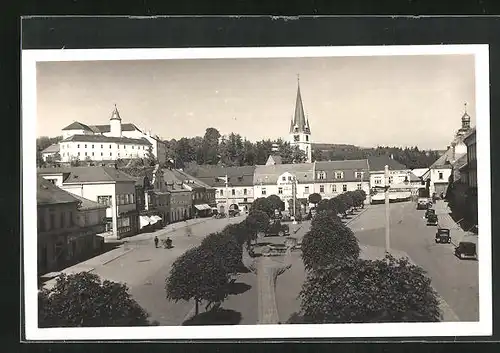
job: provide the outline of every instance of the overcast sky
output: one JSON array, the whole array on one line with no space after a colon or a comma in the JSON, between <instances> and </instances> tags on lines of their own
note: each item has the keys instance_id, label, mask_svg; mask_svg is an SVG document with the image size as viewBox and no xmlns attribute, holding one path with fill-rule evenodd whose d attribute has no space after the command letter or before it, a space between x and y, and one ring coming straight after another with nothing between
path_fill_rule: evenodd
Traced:
<instances>
[{"instance_id":1,"label":"overcast sky","mask_svg":"<svg viewBox=\"0 0 500 353\"><path fill-rule=\"evenodd\" d=\"M215 127L223 134L238 133L252 141L287 136L294 109L297 87L297 74L300 74L300 84L304 107L309 118L313 141L323 143L345 143L368 147L380 145L415 146L422 148L445 149L460 126L465 101L475 126L474 59L473 55L448 55L444 56L401 56L270 59L218 59L130 61L58 62L37 63L37 136L56 136L61 134L61 129L74 121L90 124L107 124L114 104L118 107L123 121L148 129L166 139L203 135L206 128Z\"/></svg>"}]
</instances>

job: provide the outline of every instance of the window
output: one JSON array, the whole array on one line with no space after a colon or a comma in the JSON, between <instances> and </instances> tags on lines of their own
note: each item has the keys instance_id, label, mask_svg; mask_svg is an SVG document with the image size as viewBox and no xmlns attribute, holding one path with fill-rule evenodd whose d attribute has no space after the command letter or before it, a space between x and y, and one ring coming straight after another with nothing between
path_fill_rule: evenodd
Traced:
<instances>
[{"instance_id":1,"label":"window","mask_svg":"<svg viewBox=\"0 0 500 353\"><path fill-rule=\"evenodd\" d=\"M56 183L56 179L45 179L47 180L51 182L51 183L55 185Z\"/></svg>"},{"instance_id":2,"label":"window","mask_svg":"<svg viewBox=\"0 0 500 353\"><path fill-rule=\"evenodd\" d=\"M112 152L110 152L110 156L112 156Z\"/></svg>"},{"instance_id":3,"label":"window","mask_svg":"<svg viewBox=\"0 0 500 353\"><path fill-rule=\"evenodd\" d=\"M80 156L80 152L78 152L78 156Z\"/></svg>"},{"instance_id":4,"label":"window","mask_svg":"<svg viewBox=\"0 0 500 353\"><path fill-rule=\"evenodd\" d=\"M306 137L306 141L309 141L309 136L308 135L304 136Z\"/></svg>"},{"instance_id":5,"label":"window","mask_svg":"<svg viewBox=\"0 0 500 353\"><path fill-rule=\"evenodd\" d=\"M282 179L282 181L286 181L286 176L283 176Z\"/></svg>"},{"instance_id":6,"label":"window","mask_svg":"<svg viewBox=\"0 0 500 353\"><path fill-rule=\"evenodd\" d=\"M132 144L132 149L134 149L134 146Z\"/></svg>"},{"instance_id":7,"label":"window","mask_svg":"<svg viewBox=\"0 0 500 353\"><path fill-rule=\"evenodd\" d=\"M336 185L334 184L331 185L332 192L337 192Z\"/></svg>"},{"instance_id":8,"label":"window","mask_svg":"<svg viewBox=\"0 0 500 353\"><path fill-rule=\"evenodd\" d=\"M69 225L71 228L74 224L73 213L71 210L69 213Z\"/></svg>"},{"instance_id":9,"label":"window","mask_svg":"<svg viewBox=\"0 0 500 353\"><path fill-rule=\"evenodd\" d=\"M85 143L84 148L87 148L87 144L86 145Z\"/></svg>"},{"instance_id":10,"label":"window","mask_svg":"<svg viewBox=\"0 0 500 353\"><path fill-rule=\"evenodd\" d=\"M124 202L125 200L124 204L129 204L130 203L129 200L129 194L125 194L124 197L125 195L125 199Z\"/></svg>"},{"instance_id":11,"label":"window","mask_svg":"<svg viewBox=\"0 0 500 353\"><path fill-rule=\"evenodd\" d=\"M80 148L80 144L77 144L77 148Z\"/></svg>"},{"instance_id":12,"label":"window","mask_svg":"<svg viewBox=\"0 0 500 353\"><path fill-rule=\"evenodd\" d=\"M101 156L103 156L103 152L101 152Z\"/></svg>"},{"instance_id":13,"label":"window","mask_svg":"<svg viewBox=\"0 0 500 353\"><path fill-rule=\"evenodd\" d=\"M292 181L292 176L288 176L288 181Z\"/></svg>"},{"instance_id":14,"label":"window","mask_svg":"<svg viewBox=\"0 0 500 353\"><path fill-rule=\"evenodd\" d=\"M92 144L92 150L94 148L94 144Z\"/></svg>"},{"instance_id":15,"label":"window","mask_svg":"<svg viewBox=\"0 0 500 353\"><path fill-rule=\"evenodd\" d=\"M94 152L92 152L92 156L94 156Z\"/></svg>"},{"instance_id":16,"label":"window","mask_svg":"<svg viewBox=\"0 0 500 353\"><path fill-rule=\"evenodd\" d=\"M101 144L101 148L103 148L103 144Z\"/></svg>"},{"instance_id":17,"label":"window","mask_svg":"<svg viewBox=\"0 0 500 353\"><path fill-rule=\"evenodd\" d=\"M243 202L247 202L248 200L249 199L245 198L244 197Z\"/></svg>"},{"instance_id":18,"label":"window","mask_svg":"<svg viewBox=\"0 0 500 353\"><path fill-rule=\"evenodd\" d=\"M221 188L220 190L220 196L223 196L224 194L224 192Z\"/></svg>"},{"instance_id":19,"label":"window","mask_svg":"<svg viewBox=\"0 0 500 353\"><path fill-rule=\"evenodd\" d=\"M85 152L85 156L87 156L87 152Z\"/></svg>"},{"instance_id":20,"label":"window","mask_svg":"<svg viewBox=\"0 0 500 353\"><path fill-rule=\"evenodd\" d=\"M112 204L112 197L110 196L98 196L97 198L97 202L104 205L109 206L113 205Z\"/></svg>"},{"instance_id":21,"label":"window","mask_svg":"<svg viewBox=\"0 0 500 353\"><path fill-rule=\"evenodd\" d=\"M119 149L119 145L117 145L117 149Z\"/></svg>"},{"instance_id":22,"label":"window","mask_svg":"<svg viewBox=\"0 0 500 353\"><path fill-rule=\"evenodd\" d=\"M393 182L393 178L391 175L389 178L389 184L392 184Z\"/></svg>"},{"instance_id":23,"label":"window","mask_svg":"<svg viewBox=\"0 0 500 353\"><path fill-rule=\"evenodd\" d=\"M130 194L130 203L132 203L132 205L135 201L134 202L134 197L135 195L134 194Z\"/></svg>"},{"instance_id":24,"label":"window","mask_svg":"<svg viewBox=\"0 0 500 353\"><path fill-rule=\"evenodd\" d=\"M246 195L247 195L247 190L245 187L243 190L243 194Z\"/></svg>"},{"instance_id":25,"label":"window","mask_svg":"<svg viewBox=\"0 0 500 353\"><path fill-rule=\"evenodd\" d=\"M363 176L363 172L355 172L355 178L357 179L361 179Z\"/></svg>"},{"instance_id":26,"label":"window","mask_svg":"<svg viewBox=\"0 0 500 353\"><path fill-rule=\"evenodd\" d=\"M320 185L320 193L324 193L324 185Z\"/></svg>"},{"instance_id":27,"label":"window","mask_svg":"<svg viewBox=\"0 0 500 353\"><path fill-rule=\"evenodd\" d=\"M443 172L439 172L439 180L442 180L443 178Z\"/></svg>"},{"instance_id":28,"label":"window","mask_svg":"<svg viewBox=\"0 0 500 353\"><path fill-rule=\"evenodd\" d=\"M327 174L323 171L319 171L317 175L318 179L322 180L325 179L326 175Z\"/></svg>"},{"instance_id":29,"label":"window","mask_svg":"<svg viewBox=\"0 0 500 353\"><path fill-rule=\"evenodd\" d=\"M381 184L381 178L375 178L374 180L375 184Z\"/></svg>"},{"instance_id":30,"label":"window","mask_svg":"<svg viewBox=\"0 0 500 353\"><path fill-rule=\"evenodd\" d=\"M297 142L299 141L299 135L294 135L294 141Z\"/></svg>"},{"instance_id":31,"label":"window","mask_svg":"<svg viewBox=\"0 0 500 353\"><path fill-rule=\"evenodd\" d=\"M231 192L232 192L232 196L235 196L235 189L232 189Z\"/></svg>"},{"instance_id":32,"label":"window","mask_svg":"<svg viewBox=\"0 0 500 353\"><path fill-rule=\"evenodd\" d=\"M309 186L305 186L304 191L305 194L309 194Z\"/></svg>"},{"instance_id":33,"label":"window","mask_svg":"<svg viewBox=\"0 0 500 353\"><path fill-rule=\"evenodd\" d=\"M357 189L360 190L362 190L362 184L360 183L357 184Z\"/></svg>"},{"instance_id":34,"label":"window","mask_svg":"<svg viewBox=\"0 0 500 353\"><path fill-rule=\"evenodd\" d=\"M65 212L61 212L60 217L61 215L61 223L60 221L61 228L64 228L66 224L64 223L66 223L65 220L66 213Z\"/></svg>"},{"instance_id":35,"label":"window","mask_svg":"<svg viewBox=\"0 0 500 353\"><path fill-rule=\"evenodd\" d=\"M55 228L55 217L54 213L50 213L49 220L49 227L48 229L50 230Z\"/></svg>"},{"instance_id":36,"label":"window","mask_svg":"<svg viewBox=\"0 0 500 353\"><path fill-rule=\"evenodd\" d=\"M123 148L126 149L126 145L123 145Z\"/></svg>"},{"instance_id":37,"label":"window","mask_svg":"<svg viewBox=\"0 0 500 353\"><path fill-rule=\"evenodd\" d=\"M335 178L338 179L342 179L343 177L343 172L335 172Z\"/></svg>"},{"instance_id":38,"label":"window","mask_svg":"<svg viewBox=\"0 0 500 353\"><path fill-rule=\"evenodd\" d=\"M347 184L343 184L343 192L346 192L347 190Z\"/></svg>"},{"instance_id":39,"label":"window","mask_svg":"<svg viewBox=\"0 0 500 353\"><path fill-rule=\"evenodd\" d=\"M284 188L280 187L278 189L278 194L283 194L283 189Z\"/></svg>"},{"instance_id":40,"label":"window","mask_svg":"<svg viewBox=\"0 0 500 353\"><path fill-rule=\"evenodd\" d=\"M110 143L109 148L112 148L112 145Z\"/></svg>"},{"instance_id":41,"label":"window","mask_svg":"<svg viewBox=\"0 0 500 353\"><path fill-rule=\"evenodd\" d=\"M264 186L261 190L261 194L264 195L266 195L266 189Z\"/></svg>"}]
</instances>

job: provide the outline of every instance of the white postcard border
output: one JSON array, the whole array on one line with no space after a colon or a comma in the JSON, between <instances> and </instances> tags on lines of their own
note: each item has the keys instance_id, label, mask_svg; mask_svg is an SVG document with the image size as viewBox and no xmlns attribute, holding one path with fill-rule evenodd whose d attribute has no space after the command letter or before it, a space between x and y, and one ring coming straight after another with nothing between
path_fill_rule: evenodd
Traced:
<instances>
[{"instance_id":1,"label":"white postcard border","mask_svg":"<svg viewBox=\"0 0 500 353\"><path fill-rule=\"evenodd\" d=\"M22 132L23 164L22 168L23 194L24 283L25 333L28 340L107 340L192 339L310 338L361 337L487 336L492 334L492 302L490 161L489 54L488 45L473 45L390 46L314 47L177 48L173 49L90 49L22 50ZM215 326L124 327L88 328L38 328L37 307L37 247L36 237L24 235L37 235L36 208L36 114L37 110L36 73L36 62L50 61L156 60L175 59L268 58L367 56L444 55L460 55L475 54L477 165L481 172L478 177L478 212L482 235L478 237L479 269L479 322L356 324Z\"/></svg>"}]
</instances>

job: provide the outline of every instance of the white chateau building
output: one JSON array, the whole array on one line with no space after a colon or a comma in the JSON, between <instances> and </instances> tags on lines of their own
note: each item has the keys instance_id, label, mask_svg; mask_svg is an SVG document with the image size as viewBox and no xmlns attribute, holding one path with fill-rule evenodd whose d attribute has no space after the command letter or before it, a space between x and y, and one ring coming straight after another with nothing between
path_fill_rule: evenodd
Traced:
<instances>
[{"instance_id":1,"label":"white chateau building","mask_svg":"<svg viewBox=\"0 0 500 353\"><path fill-rule=\"evenodd\" d=\"M166 144L157 136L153 136L150 131L144 132L139 129L133 124L127 123L122 123L116 104L108 125L98 125L90 126L76 121L62 129L63 140L59 144L59 152L62 162L70 162L74 160L111 161L119 159L144 158L151 152L158 160L162 165L166 159Z\"/></svg>"},{"instance_id":2,"label":"white chateau building","mask_svg":"<svg viewBox=\"0 0 500 353\"><path fill-rule=\"evenodd\" d=\"M295 110L294 115L290 123L289 140L291 146L297 146L305 152L307 158L305 162L310 164L312 161L312 149L311 132L309 122L305 115L301 96L300 87L300 82L298 82L298 86L297 93Z\"/></svg>"}]
</instances>

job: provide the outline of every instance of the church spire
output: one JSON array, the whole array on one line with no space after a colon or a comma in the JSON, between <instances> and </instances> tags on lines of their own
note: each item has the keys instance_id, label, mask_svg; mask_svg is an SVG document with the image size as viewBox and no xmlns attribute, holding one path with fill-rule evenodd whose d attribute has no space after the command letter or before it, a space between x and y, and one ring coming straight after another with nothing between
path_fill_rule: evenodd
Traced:
<instances>
[{"instance_id":1,"label":"church spire","mask_svg":"<svg viewBox=\"0 0 500 353\"><path fill-rule=\"evenodd\" d=\"M121 120L121 118L117 108L116 104L114 104L114 108L112 112L110 120Z\"/></svg>"},{"instance_id":2,"label":"church spire","mask_svg":"<svg viewBox=\"0 0 500 353\"><path fill-rule=\"evenodd\" d=\"M295 110L290 133L310 133L308 130L308 124L306 121L301 95L300 86L300 78L297 74L297 92Z\"/></svg>"}]
</instances>

